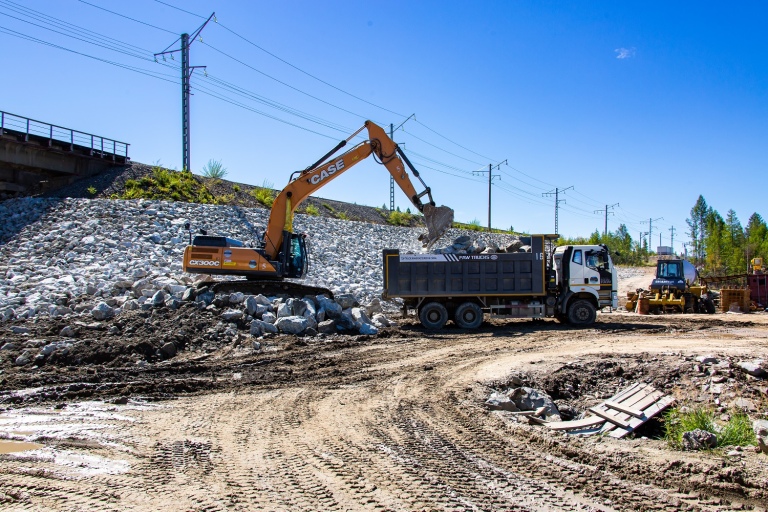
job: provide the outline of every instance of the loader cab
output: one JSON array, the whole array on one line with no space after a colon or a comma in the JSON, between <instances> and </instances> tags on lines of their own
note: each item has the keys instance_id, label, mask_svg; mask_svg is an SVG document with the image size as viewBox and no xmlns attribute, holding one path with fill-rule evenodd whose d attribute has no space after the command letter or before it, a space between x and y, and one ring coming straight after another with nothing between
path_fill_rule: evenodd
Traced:
<instances>
[{"instance_id":1,"label":"loader cab","mask_svg":"<svg viewBox=\"0 0 768 512\"><path fill-rule=\"evenodd\" d=\"M651 290L658 290L665 288L682 292L686 290L686 285L683 260L660 260L657 264L656 277L652 282L650 286Z\"/></svg>"}]
</instances>

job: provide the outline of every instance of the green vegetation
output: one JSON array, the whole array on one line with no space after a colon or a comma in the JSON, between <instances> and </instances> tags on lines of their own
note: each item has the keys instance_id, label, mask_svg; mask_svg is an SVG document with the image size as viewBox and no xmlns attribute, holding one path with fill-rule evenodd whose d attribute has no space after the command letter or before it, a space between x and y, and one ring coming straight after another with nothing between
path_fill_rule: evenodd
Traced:
<instances>
[{"instance_id":1,"label":"green vegetation","mask_svg":"<svg viewBox=\"0 0 768 512\"><path fill-rule=\"evenodd\" d=\"M768 225L758 213L754 213L750 216L746 228L742 226L733 209L729 209L724 218L705 201L704 197L700 195L690 212L690 218L686 219L692 244L691 255L696 265L702 265L705 270L704 274L736 274L748 272L748 262L756 256L766 258L768 254Z\"/></svg>"},{"instance_id":2,"label":"green vegetation","mask_svg":"<svg viewBox=\"0 0 768 512\"><path fill-rule=\"evenodd\" d=\"M275 192L271 188L261 187L256 187L249 191L250 195L254 197L260 203L269 208L273 205L275 198Z\"/></svg>"},{"instance_id":3,"label":"green vegetation","mask_svg":"<svg viewBox=\"0 0 768 512\"><path fill-rule=\"evenodd\" d=\"M313 205L307 205L304 209L302 213L312 216L319 216L320 212L318 208Z\"/></svg>"},{"instance_id":4,"label":"green vegetation","mask_svg":"<svg viewBox=\"0 0 768 512\"><path fill-rule=\"evenodd\" d=\"M203 168L202 173L204 177L216 179L220 179L224 178L227 174L227 169L223 167L222 163L223 162L211 159Z\"/></svg>"},{"instance_id":5,"label":"green vegetation","mask_svg":"<svg viewBox=\"0 0 768 512\"><path fill-rule=\"evenodd\" d=\"M337 219L344 220L350 220L350 217L344 212L336 212L335 216L336 216Z\"/></svg>"},{"instance_id":6,"label":"green vegetation","mask_svg":"<svg viewBox=\"0 0 768 512\"><path fill-rule=\"evenodd\" d=\"M236 193L239 193L241 189L242 188L238 185L236 183L233 187L233 191Z\"/></svg>"},{"instance_id":7,"label":"green vegetation","mask_svg":"<svg viewBox=\"0 0 768 512\"><path fill-rule=\"evenodd\" d=\"M686 432L698 429L715 434L718 447L727 446L750 446L756 444L756 438L749 417L741 411L732 411L727 422L717 420L717 413L711 408L698 405L687 409L675 408L667 412L664 417L665 439L673 448L682 449L682 436Z\"/></svg>"},{"instance_id":8,"label":"green vegetation","mask_svg":"<svg viewBox=\"0 0 768 512\"><path fill-rule=\"evenodd\" d=\"M403 213L399 211L390 211L387 217L387 221L390 225L399 226L411 226L414 219L414 215L409 212Z\"/></svg>"},{"instance_id":9,"label":"green vegetation","mask_svg":"<svg viewBox=\"0 0 768 512\"><path fill-rule=\"evenodd\" d=\"M147 199L195 202L205 204L216 204L220 202L209 192L207 188L194 177L190 171L175 172L155 166L151 175L145 176L137 180L130 179L126 180L123 194L116 198L123 199Z\"/></svg>"},{"instance_id":10,"label":"green vegetation","mask_svg":"<svg viewBox=\"0 0 768 512\"><path fill-rule=\"evenodd\" d=\"M87 192L92 196L94 196L97 194L97 190L94 186L90 186L87 188Z\"/></svg>"},{"instance_id":11,"label":"green vegetation","mask_svg":"<svg viewBox=\"0 0 768 512\"><path fill-rule=\"evenodd\" d=\"M605 244L611 252L611 257L615 264L624 265L643 265L648 261L649 251L644 239L642 244L633 241L627 229L626 225L621 224L615 232L610 232L605 235L596 230L589 238L577 237L572 238L562 237L557 241L557 245L594 245Z\"/></svg>"}]
</instances>

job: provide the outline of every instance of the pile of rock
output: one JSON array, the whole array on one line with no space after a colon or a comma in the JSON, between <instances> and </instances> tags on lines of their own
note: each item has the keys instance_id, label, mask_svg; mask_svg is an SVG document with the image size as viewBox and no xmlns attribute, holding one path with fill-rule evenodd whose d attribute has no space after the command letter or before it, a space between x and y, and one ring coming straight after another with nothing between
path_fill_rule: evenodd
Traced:
<instances>
[{"instance_id":1,"label":"pile of rock","mask_svg":"<svg viewBox=\"0 0 768 512\"><path fill-rule=\"evenodd\" d=\"M485 254L504 253L525 252L530 251L530 245L526 243L523 239L514 235L490 235L486 233L478 236L462 235L455 239L451 245L433 249L431 253L438 254Z\"/></svg>"},{"instance_id":2,"label":"pile of rock","mask_svg":"<svg viewBox=\"0 0 768 512\"><path fill-rule=\"evenodd\" d=\"M145 200L104 200L24 198L0 202L0 291L0 321L34 318L39 315L58 317L86 315L101 301L114 310L135 299L141 307L148 300L154 305L171 299L181 302L192 286L195 276L182 272L182 253L190 237L184 224L206 229L209 234L226 235L254 246L268 220L269 212L263 209ZM353 294L361 304L368 304L382 292L382 249L397 248L404 252L422 252L418 236L424 228L408 228L301 215L294 219L294 230L309 234L310 270L303 283L329 289L335 294ZM502 245L512 243L508 236L484 234L481 243ZM465 231L451 229L445 236L449 239L466 235ZM395 311L398 305L383 303L387 310ZM111 315L107 308L100 306L103 315Z\"/></svg>"},{"instance_id":3,"label":"pile of rock","mask_svg":"<svg viewBox=\"0 0 768 512\"><path fill-rule=\"evenodd\" d=\"M562 418L557 406L552 399L546 392L523 385L524 381L520 377L511 376L509 379L510 387L500 390L493 390L484 404L491 410L496 410L512 412L541 410L546 421L561 421Z\"/></svg>"}]
</instances>

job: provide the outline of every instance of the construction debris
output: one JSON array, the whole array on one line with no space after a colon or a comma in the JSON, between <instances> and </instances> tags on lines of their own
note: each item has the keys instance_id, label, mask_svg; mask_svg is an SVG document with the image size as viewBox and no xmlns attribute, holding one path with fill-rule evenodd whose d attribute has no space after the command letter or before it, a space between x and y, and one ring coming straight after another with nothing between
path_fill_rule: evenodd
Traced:
<instances>
[{"instance_id":1,"label":"construction debris","mask_svg":"<svg viewBox=\"0 0 768 512\"><path fill-rule=\"evenodd\" d=\"M584 418L578 420L559 422L547 422L537 419L533 422L545 425L552 430L561 430L571 434L579 435L606 434L612 437L621 438L632 432L640 426L674 403L674 398L657 391L652 385L641 383L636 383L607 400L596 406L589 408L588 413Z\"/></svg>"}]
</instances>

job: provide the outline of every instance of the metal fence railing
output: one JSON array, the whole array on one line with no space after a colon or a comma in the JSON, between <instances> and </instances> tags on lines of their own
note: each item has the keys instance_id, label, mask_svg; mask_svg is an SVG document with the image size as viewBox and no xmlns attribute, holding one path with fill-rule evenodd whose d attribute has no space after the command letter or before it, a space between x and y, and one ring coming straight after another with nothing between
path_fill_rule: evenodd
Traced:
<instances>
[{"instance_id":1,"label":"metal fence railing","mask_svg":"<svg viewBox=\"0 0 768 512\"><path fill-rule=\"evenodd\" d=\"M128 148L129 144L100 136L47 123L5 112L0 111L0 135L6 130L21 134L24 141L29 141L31 136L48 140L50 146L54 140L69 145L69 151L74 151L76 145L90 150L92 155L99 153L103 156L115 155L128 159Z\"/></svg>"}]
</instances>

